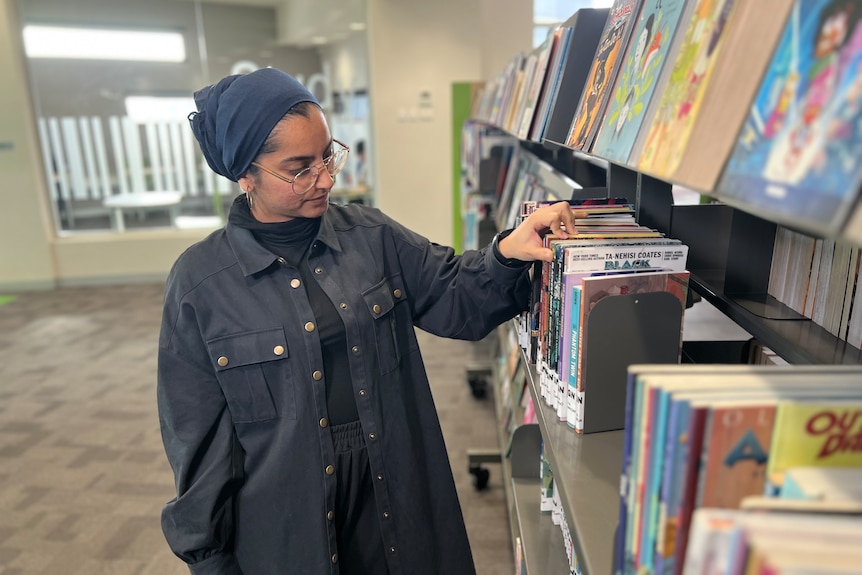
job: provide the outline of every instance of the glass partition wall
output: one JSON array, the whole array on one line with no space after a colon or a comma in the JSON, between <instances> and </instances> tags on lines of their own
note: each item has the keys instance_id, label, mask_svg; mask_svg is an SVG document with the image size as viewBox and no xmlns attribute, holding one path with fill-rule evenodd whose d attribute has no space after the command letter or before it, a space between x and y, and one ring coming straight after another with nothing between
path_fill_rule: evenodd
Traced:
<instances>
[{"instance_id":1,"label":"glass partition wall","mask_svg":"<svg viewBox=\"0 0 862 575\"><path fill-rule=\"evenodd\" d=\"M62 234L85 232L202 227L218 227L239 189L236 184L214 174L206 165L188 125L187 115L195 109L192 92L226 75L273 65L299 77L327 104L335 100L320 46L287 44L279 27L277 0L236 0L236 4L191 0L18 0L45 173L58 232ZM326 111L335 125L344 124L344 111L329 104Z\"/></svg>"}]
</instances>

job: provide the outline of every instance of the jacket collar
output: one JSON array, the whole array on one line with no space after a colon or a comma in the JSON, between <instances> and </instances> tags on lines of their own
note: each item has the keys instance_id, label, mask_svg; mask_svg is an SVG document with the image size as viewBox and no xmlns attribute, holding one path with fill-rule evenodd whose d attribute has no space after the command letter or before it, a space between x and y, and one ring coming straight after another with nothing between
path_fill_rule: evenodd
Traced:
<instances>
[{"instance_id":1,"label":"jacket collar","mask_svg":"<svg viewBox=\"0 0 862 575\"><path fill-rule=\"evenodd\" d=\"M256 274L268 268L276 261L278 257L258 243L250 230L235 225L228 222L225 227L227 238L243 273L246 277ZM320 226L314 244L321 243L338 252L343 252L332 221L331 213L333 206L331 205L322 218Z\"/></svg>"}]
</instances>

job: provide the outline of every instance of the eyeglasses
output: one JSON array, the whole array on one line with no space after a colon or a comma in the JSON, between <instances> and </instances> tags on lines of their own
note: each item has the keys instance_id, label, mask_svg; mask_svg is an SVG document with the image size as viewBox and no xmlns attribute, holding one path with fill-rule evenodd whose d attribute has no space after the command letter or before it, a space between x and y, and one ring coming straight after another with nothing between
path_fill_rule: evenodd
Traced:
<instances>
[{"instance_id":1,"label":"eyeglasses","mask_svg":"<svg viewBox=\"0 0 862 575\"><path fill-rule=\"evenodd\" d=\"M276 178L290 184L293 192L298 195L303 195L314 187L320 175L322 165L333 179L345 167L350 148L338 140L332 139L333 151L328 157L323 159L319 164L308 167L298 172L292 179L281 175L271 170L256 162L252 162L253 165Z\"/></svg>"}]
</instances>

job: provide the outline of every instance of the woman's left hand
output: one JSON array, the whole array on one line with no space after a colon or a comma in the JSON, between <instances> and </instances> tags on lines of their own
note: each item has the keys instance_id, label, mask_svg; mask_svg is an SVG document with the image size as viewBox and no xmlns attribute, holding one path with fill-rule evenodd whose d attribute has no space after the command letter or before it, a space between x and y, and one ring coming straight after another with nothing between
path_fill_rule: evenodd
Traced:
<instances>
[{"instance_id":1,"label":"woman's left hand","mask_svg":"<svg viewBox=\"0 0 862 575\"><path fill-rule=\"evenodd\" d=\"M564 239L568 237L569 232L575 233L575 218L584 215L572 210L567 202L563 201L539 208L531 214L510 234L498 243L497 247L504 258L526 261L540 260L545 261L552 261L553 253L550 249L543 247L542 237L548 230L556 236Z\"/></svg>"}]
</instances>

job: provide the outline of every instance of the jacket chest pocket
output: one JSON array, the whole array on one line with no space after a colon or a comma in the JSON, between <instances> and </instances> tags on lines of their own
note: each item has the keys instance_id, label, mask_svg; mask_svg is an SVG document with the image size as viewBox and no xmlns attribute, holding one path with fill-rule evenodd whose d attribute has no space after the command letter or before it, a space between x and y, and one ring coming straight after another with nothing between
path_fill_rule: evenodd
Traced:
<instances>
[{"instance_id":1,"label":"jacket chest pocket","mask_svg":"<svg viewBox=\"0 0 862 575\"><path fill-rule=\"evenodd\" d=\"M374 323L374 332L380 370L381 374L385 374L397 369L401 361L399 330L398 317L398 308L403 307L397 304L406 301L404 290L399 277L391 277L384 280L366 290L361 294Z\"/></svg>"},{"instance_id":2,"label":"jacket chest pocket","mask_svg":"<svg viewBox=\"0 0 862 575\"><path fill-rule=\"evenodd\" d=\"M285 335L282 327L264 330L235 334L214 339L206 342L210 355L234 422L241 423L260 421L281 417L296 419L295 399L290 374L289 355Z\"/></svg>"}]
</instances>

